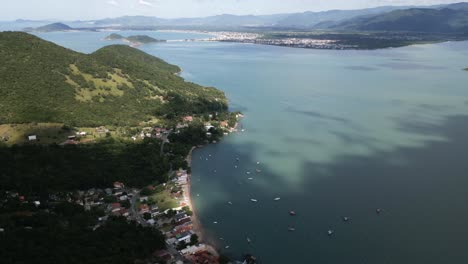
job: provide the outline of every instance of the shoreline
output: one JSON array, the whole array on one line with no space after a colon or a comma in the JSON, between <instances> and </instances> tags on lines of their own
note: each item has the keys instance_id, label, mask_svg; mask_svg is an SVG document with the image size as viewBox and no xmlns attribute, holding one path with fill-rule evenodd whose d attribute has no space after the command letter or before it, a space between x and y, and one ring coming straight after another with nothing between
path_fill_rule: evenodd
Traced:
<instances>
[{"instance_id":1,"label":"shoreline","mask_svg":"<svg viewBox=\"0 0 468 264\"><path fill-rule=\"evenodd\" d=\"M214 244L206 239L201 221L198 219L196 208L194 207L191 192L191 183L192 176L191 172L187 174L187 184L183 188L183 200L186 201L187 205L193 213L191 217L193 226L192 231L199 237L199 242L205 244L208 251L216 256L220 256L219 252ZM204 146L193 146L190 150L186 158L187 165L191 170L192 160L192 155L194 150ZM236 132L239 125L239 121L237 121L235 125L230 129L231 133ZM242 114L236 117L239 119L244 117Z\"/></svg>"},{"instance_id":2,"label":"shoreline","mask_svg":"<svg viewBox=\"0 0 468 264\"><path fill-rule=\"evenodd\" d=\"M193 204L191 193L191 173L187 173L187 179L188 179L187 183L183 188L183 199L186 201L187 205L193 213L191 217L192 221L193 228L193 232L199 237L199 242L205 244L208 251L216 256L220 255L217 249L212 244L205 240L205 238L202 224L197 216L196 210ZM199 147L193 146L189 152L186 158L187 164L191 169L192 157L192 152Z\"/></svg>"}]
</instances>

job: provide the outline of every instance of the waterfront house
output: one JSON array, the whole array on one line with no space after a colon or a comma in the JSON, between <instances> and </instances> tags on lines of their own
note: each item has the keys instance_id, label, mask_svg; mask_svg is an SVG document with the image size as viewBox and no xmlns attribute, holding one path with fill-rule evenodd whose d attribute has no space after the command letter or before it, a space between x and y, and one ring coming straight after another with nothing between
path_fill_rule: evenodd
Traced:
<instances>
[{"instance_id":1,"label":"waterfront house","mask_svg":"<svg viewBox=\"0 0 468 264\"><path fill-rule=\"evenodd\" d=\"M28 135L28 140L31 141L36 141L37 140L37 136L35 135L30 135L29 137Z\"/></svg>"},{"instance_id":2,"label":"waterfront house","mask_svg":"<svg viewBox=\"0 0 468 264\"><path fill-rule=\"evenodd\" d=\"M195 254L202 251L205 251L207 248L205 244L199 244L201 245L197 245L191 246L181 250L181 253L184 255L188 255Z\"/></svg>"},{"instance_id":3,"label":"waterfront house","mask_svg":"<svg viewBox=\"0 0 468 264\"><path fill-rule=\"evenodd\" d=\"M149 206L146 204L142 204L139 206L140 214L148 213L149 211Z\"/></svg>"},{"instance_id":4,"label":"waterfront house","mask_svg":"<svg viewBox=\"0 0 468 264\"><path fill-rule=\"evenodd\" d=\"M192 122L193 121L193 117L191 116L185 116L183 119L183 121L188 122Z\"/></svg>"},{"instance_id":5,"label":"waterfront house","mask_svg":"<svg viewBox=\"0 0 468 264\"><path fill-rule=\"evenodd\" d=\"M139 198L140 202L143 202L148 201L149 197L148 199L148 196L142 196Z\"/></svg>"},{"instance_id":6,"label":"waterfront house","mask_svg":"<svg viewBox=\"0 0 468 264\"><path fill-rule=\"evenodd\" d=\"M190 243L191 235L192 237L192 232L190 231L186 232L180 234L176 236L177 240L179 243L183 241L186 243Z\"/></svg>"}]
</instances>

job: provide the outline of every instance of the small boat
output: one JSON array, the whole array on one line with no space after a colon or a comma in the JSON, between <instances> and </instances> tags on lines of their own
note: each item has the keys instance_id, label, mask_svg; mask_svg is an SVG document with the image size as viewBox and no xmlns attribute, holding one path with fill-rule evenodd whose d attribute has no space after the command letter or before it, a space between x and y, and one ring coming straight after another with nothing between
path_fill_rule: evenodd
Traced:
<instances>
[{"instance_id":1,"label":"small boat","mask_svg":"<svg viewBox=\"0 0 468 264\"><path fill-rule=\"evenodd\" d=\"M291 211L288 213L292 216L295 216L296 214L296 212L292 210L293 211Z\"/></svg>"},{"instance_id":2,"label":"small boat","mask_svg":"<svg viewBox=\"0 0 468 264\"><path fill-rule=\"evenodd\" d=\"M344 218L343 216L343 221L346 222L347 222L351 219L350 218L345 216Z\"/></svg>"},{"instance_id":3,"label":"small boat","mask_svg":"<svg viewBox=\"0 0 468 264\"><path fill-rule=\"evenodd\" d=\"M250 245L251 241L251 240L248 236L247 238L247 241Z\"/></svg>"},{"instance_id":4,"label":"small boat","mask_svg":"<svg viewBox=\"0 0 468 264\"><path fill-rule=\"evenodd\" d=\"M233 166L236 168L237 168L237 165Z\"/></svg>"},{"instance_id":5,"label":"small boat","mask_svg":"<svg viewBox=\"0 0 468 264\"><path fill-rule=\"evenodd\" d=\"M224 240L224 238L222 237L218 238L221 240Z\"/></svg>"},{"instance_id":6,"label":"small boat","mask_svg":"<svg viewBox=\"0 0 468 264\"><path fill-rule=\"evenodd\" d=\"M216 221L214 221L213 224L218 224L218 222Z\"/></svg>"},{"instance_id":7,"label":"small boat","mask_svg":"<svg viewBox=\"0 0 468 264\"><path fill-rule=\"evenodd\" d=\"M233 204L230 200L228 203L228 204L232 205Z\"/></svg>"},{"instance_id":8,"label":"small boat","mask_svg":"<svg viewBox=\"0 0 468 264\"><path fill-rule=\"evenodd\" d=\"M217 170L212 171L215 173L217 173Z\"/></svg>"},{"instance_id":9,"label":"small boat","mask_svg":"<svg viewBox=\"0 0 468 264\"><path fill-rule=\"evenodd\" d=\"M258 200L254 199L249 199L253 202L258 202Z\"/></svg>"},{"instance_id":10,"label":"small boat","mask_svg":"<svg viewBox=\"0 0 468 264\"><path fill-rule=\"evenodd\" d=\"M201 196L199 195L201 194L197 194L197 197Z\"/></svg>"},{"instance_id":11,"label":"small boat","mask_svg":"<svg viewBox=\"0 0 468 264\"><path fill-rule=\"evenodd\" d=\"M383 211L382 210L381 208L377 208L376 211L377 214L379 214Z\"/></svg>"},{"instance_id":12,"label":"small boat","mask_svg":"<svg viewBox=\"0 0 468 264\"><path fill-rule=\"evenodd\" d=\"M273 201L278 201L282 198L278 197L273 199L275 200Z\"/></svg>"},{"instance_id":13,"label":"small boat","mask_svg":"<svg viewBox=\"0 0 468 264\"><path fill-rule=\"evenodd\" d=\"M208 161L208 158L206 158L206 161Z\"/></svg>"},{"instance_id":14,"label":"small boat","mask_svg":"<svg viewBox=\"0 0 468 264\"><path fill-rule=\"evenodd\" d=\"M238 158L236 158L236 161L240 161L240 159Z\"/></svg>"},{"instance_id":15,"label":"small boat","mask_svg":"<svg viewBox=\"0 0 468 264\"><path fill-rule=\"evenodd\" d=\"M328 230L327 234L330 236L334 234L334 231L332 230Z\"/></svg>"},{"instance_id":16,"label":"small boat","mask_svg":"<svg viewBox=\"0 0 468 264\"><path fill-rule=\"evenodd\" d=\"M253 180L253 178L248 178L248 180Z\"/></svg>"},{"instance_id":17,"label":"small boat","mask_svg":"<svg viewBox=\"0 0 468 264\"><path fill-rule=\"evenodd\" d=\"M246 174L248 174L248 175L252 173L249 171L247 171Z\"/></svg>"},{"instance_id":18,"label":"small boat","mask_svg":"<svg viewBox=\"0 0 468 264\"><path fill-rule=\"evenodd\" d=\"M256 169L256 173L261 173L262 171L260 169Z\"/></svg>"},{"instance_id":19,"label":"small boat","mask_svg":"<svg viewBox=\"0 0 468 264\"><path fill-rule=\"evenodd\" d=\"M225 245L225 249L229 249L230 247L228 244L226 247Z\"/></svg>"},{"instance_id":20,"label":"small boat","mask_svg":"<svg viewBox=\"0 0 468 264\"><path fill-rule=\"evenodd\" d=\"M295 228L294 227L290 227L289 226L288 231L291 232L295 231Z\"/></svg>"},{"instance_id":21,"label":"small boat","mask_svg":"<svg viewBox=\"0 0 468 264\"><path fill-rule=\"evenodd\" d=\"M259 160L258 162L257 160L257 165L260 164Z\"/></svg>"},{"instance_id":22,"label":"small boat","mask_svg":"<svg viewBox=\"0 0 468 264\"><path fill-rule=\"evenodd\" d=\"M245 132L245 129L242 129L241 132Z\"/></svg>"}]
</instances>

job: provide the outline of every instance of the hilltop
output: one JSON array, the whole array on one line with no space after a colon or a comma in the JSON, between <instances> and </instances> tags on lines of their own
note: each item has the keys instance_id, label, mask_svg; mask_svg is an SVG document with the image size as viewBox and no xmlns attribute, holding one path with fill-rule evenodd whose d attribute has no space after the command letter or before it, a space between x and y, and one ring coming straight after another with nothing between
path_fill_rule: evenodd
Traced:
<instances>
[{"instance_id":1,"label":"hilltop","mask_svg":"<svg viewBox=\"0 0 468 264\"><path fill-rule=\"evenodd\" d=\"M128 126L136 125L152 119L165 120L186 114L206 113L210 111L227 111L227 100L224 93L214 88L203 87L183 80L176 73L180 72L180 68L136 49L123 45L113 45L105 47L91 54L83 54L62 47L29 34L18 32L1 32L0 37L0 108L0 124L11 123L50 122L63 123L72 126L94 127L103 125Z\"/></svg>"},{"instance_id":2,"label":"hilltop","mask_svg":"<svg viewBox=\"0 0 468 264\"><path fill-rule=\"evenodd\" d=\"M39 27L38 27L34 29L28 29L32 31L43 32L48 32L61 31L65 31L72 30L73 28L65 24L61 23L54 23Z\"/></svg>"},{"instance_id":3,"label":"hilltop","mask_svg":"<svg viewBox=\"0 0 468 264\"><path fill-rule=\"evenodd\" d=\"M366 16L354 18L343 22L333 27L335 29L351 30L370 31L404 31L413 32L464 33L468 33L468 5L460 5L455 6L459 8L428 9L430 8L414 8L402 10L397 10L382 14L371 16Z\"/></svg>"}]
</instances>

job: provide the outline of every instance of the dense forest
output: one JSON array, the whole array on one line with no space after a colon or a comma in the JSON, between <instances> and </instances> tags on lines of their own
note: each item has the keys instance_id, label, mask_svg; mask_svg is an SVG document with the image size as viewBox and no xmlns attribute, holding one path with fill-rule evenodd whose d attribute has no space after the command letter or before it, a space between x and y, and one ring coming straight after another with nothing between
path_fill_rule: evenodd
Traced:
<instances>
[{"instance_id":1,"label":"dense forest","mask_svg":"<svg viewBox=\"0 0 468 264\"><path fill-rule=\"evenodd\" d=\"M57 122L64 122L68 125L94 127L102 125L135 125L153 118L165 119L180 115L203 113L210 111L227 111L227 102L224 93L214 88L204 87L185 81L175 73L181 71L179 67L167 63L136 49L123 45L114 45L105 47L89 55L75 52L25 33L15 32L0 32L0 110L0 123Z\"/></svg>"},{"instance_id":2,"label":"dense forest","mask_svg":"<svg viewBox=\"0 0 468 264\"><path fill-rule=\"evenodd\" d=\"M49 264L74 263L78 264L99 263L119 263L123 264L134 263L138 259L149 258L155 250L165 248L164 237L158 230L152 228L139 226L122 218L112 218L97 228L97 218L98 212L86 211L79 205L68 203L51 204L37 208L27 204L22 204L16 201L1 205L4 207L0 216L0 226L6 231L0 234L0 255L3 263L39 263Z\"/></svg>"},{"instance_id":3,"label":"dense forest","mask_svg":"<svg viewBox=\"0 0 468 264\"><path fill-rule=\"evenodd\" d=\"M20 191L24 193L47 193L55 191L83 189L98 187L110 187L113 181L121 181L126 183L130 186L139 187L155 182L165 182L170 166L171 159L175 159L175 156L160 155L160 140L148 139L140 143L122 141L111 138L94 144L85 144L61 146L57 145L18 145L10 147L0 147L0 189Z\"/></svg>"}]
</instances>

